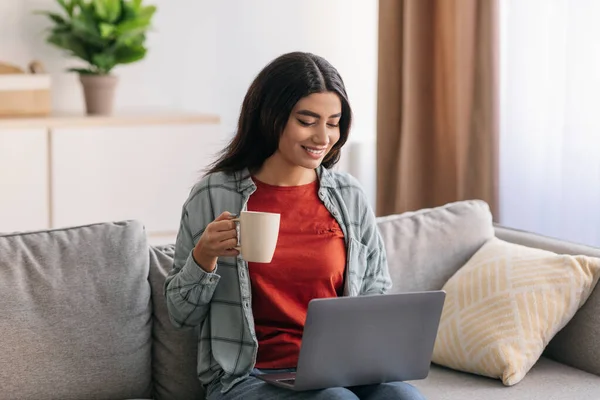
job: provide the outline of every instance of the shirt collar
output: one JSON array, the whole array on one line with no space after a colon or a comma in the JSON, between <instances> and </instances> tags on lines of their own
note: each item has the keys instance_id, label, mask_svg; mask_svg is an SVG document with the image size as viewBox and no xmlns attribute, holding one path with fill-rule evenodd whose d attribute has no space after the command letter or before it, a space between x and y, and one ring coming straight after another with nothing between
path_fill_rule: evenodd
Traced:
<instances>
[{"instance_id":1,"label":"shirt collar","mask_svg":"<svg viewBox=\"0 0 600 400\"><path fill-rule=\"evenodd\" d=\"M235 179L237 183L237 188L238 192L242 193L249 189L249 188L256 189L256 186L252 179L248 169L244 167L244 169L235 173ZM326 187L330 188L335 187L335 181L332 172L326 168L321 165L316 169L320 187Z\"/></svg>"},{"instance_id":2,"label":"shirt collar","mask_svg":"<svg viewBox=\"0 0 600 400\"><path fill-rule=\"evenodd\" d=\"M331 188L335 187L335 181L332 172L326 168L321 165L317 168L317 174L320 181L320 186L322 187L326 187Z\"/></svg>"}]
</instances>

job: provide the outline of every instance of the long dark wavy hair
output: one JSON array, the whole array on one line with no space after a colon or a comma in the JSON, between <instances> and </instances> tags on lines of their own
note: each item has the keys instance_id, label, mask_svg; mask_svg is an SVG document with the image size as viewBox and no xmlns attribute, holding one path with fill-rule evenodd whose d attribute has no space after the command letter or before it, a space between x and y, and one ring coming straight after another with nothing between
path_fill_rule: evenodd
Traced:
<instances>
[{"instance_id":1,"label":"long dark wavy hair","mask_svg":"<svg viewBox=\"0 0 600 400\"><path fill-rule=\"evenodd\" d=\"M342 114L339 122L340 138L323 160L322 165L327 168L331 168L339 161L341 148L347 142L352 118L352 113L343 81L337 70L325 59L314 54L302 52L292 52L280 56L267 65L256 77L249 88L243 102L238 122L236 135L222 151L216 161L209 166L207 173L221 172L232 173L246 168L252 173L260 168L266 159L273 155L278 148L279 141L294 106L300 99L314 93L335 92L341 100Z\"/></svg>"}]
</instances>

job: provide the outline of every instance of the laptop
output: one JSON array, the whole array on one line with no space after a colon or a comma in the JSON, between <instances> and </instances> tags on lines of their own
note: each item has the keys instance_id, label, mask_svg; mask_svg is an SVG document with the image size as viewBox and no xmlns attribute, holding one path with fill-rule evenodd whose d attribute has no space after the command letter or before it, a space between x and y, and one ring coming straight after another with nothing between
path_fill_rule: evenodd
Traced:
<instances>
[{"instance_id":1,"label":"laptop","mask_svg":"<svg viewBox=\"0 0 600 400\"><path fill-rule=\"evenodd\" d=\"M446 293L442 291L428 291L393 294L315 299L309 303L296 373L269 373L255 376L260 379L277 386L297 391L313 390L334 387L343 387L425 379L429 373L432 355Z\"/></svg>"}]
</instances>

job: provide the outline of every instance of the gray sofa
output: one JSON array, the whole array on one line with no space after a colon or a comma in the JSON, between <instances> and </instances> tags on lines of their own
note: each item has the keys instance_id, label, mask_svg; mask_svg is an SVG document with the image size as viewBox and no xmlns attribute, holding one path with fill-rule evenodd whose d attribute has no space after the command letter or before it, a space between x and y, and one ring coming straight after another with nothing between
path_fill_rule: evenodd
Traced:
<instances>
[{"instance_id":1,"label":"gray sofa","mask_svg":"<svg viewBox=\"0 0 600 400\"><path fill-rule=\"evenodd\" d=\"M171 267L173 246L148 246L143 224L134 220L46 231L0 234L0 400L90 399L200 399L204 396L195 376L196 330L175 330L169 322L162 292L164 279ZM488 240L495 235L508 241L565 253L585 254L600 257L600 250L568 243L493 225L487 204L479 201L451 203L443 207L379 218L378 223L385 240L395 292L438 289ZM500 381L451 370L433 365L428 379L413 382L428 399L577 399L600 399L600 346L595 343L600 336L600 289L596 289L574 318L548 346L545 354L523 381L512 387L504 387Z\"/></svg>"}]
</instances>

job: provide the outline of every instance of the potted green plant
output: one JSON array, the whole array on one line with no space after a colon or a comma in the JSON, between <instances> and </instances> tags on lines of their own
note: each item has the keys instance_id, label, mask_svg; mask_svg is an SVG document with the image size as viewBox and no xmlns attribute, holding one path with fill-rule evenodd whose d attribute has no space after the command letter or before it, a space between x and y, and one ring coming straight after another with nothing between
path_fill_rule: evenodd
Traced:
<instances>
[{"instance_id":1,"label":"potted green plant","mask_svg":"<svg viewBox=\"0 0 600 400\"><path fill-rule=\"evenodd\" d=\"M151 26L151 20L156 10L155 6L142 4L143 0L56 0L62 9L61 13L45 11L41 11L53 22L46 41L66 51L68 55L81 59L87 64L84 68L70 68L69 71L78 73L83 89L87 115L107 115L112 113L115 89L119 78L111 73L116 65L133 63L143 59L148 51L145 46L146 34Z\"/></svg>"}]
</instances>

